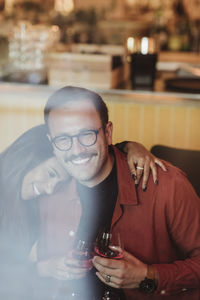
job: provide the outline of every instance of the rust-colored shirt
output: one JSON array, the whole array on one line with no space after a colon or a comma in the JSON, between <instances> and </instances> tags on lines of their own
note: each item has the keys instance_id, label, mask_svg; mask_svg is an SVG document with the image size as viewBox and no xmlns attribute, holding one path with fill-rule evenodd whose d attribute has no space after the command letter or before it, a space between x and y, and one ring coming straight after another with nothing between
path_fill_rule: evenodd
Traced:
<instances>
[{"instance_id":1,"label":"rust-colored shirt","mask_svg":"<svg viewBox=\"0 0 200 300\"><path fill-rule=\"evenodd\" d=\"M112 221L112 231L119 231L122 233L125 250L133 255L145 263L154 265L158 273L158 287L156 293L150 296L141 294L138 290L133 290L129 289L125 290L128 299L164 299L182 299L189 299L193 300L200 299L200 200L183 172L167 163L168 172L164 172L158 167L158 174L159 184L155 186L151 174L148 181L147 191L143 192L140 184L136 190L124 155L114 147L117 165L118 187L118 197ZM62 192L48 197L48 199L43 198L40 203L41 215L41 237L39 245L39 255L42 260L53 255L65 255L72 245L74 234L76 230L79 217L75 220L73 212L74 210L74 202L78 203L78 197L73 179L71 180Z\"/></svg>"},{"instance_id":2,"label":"rust-colored shirt","mask_svg":"<svg viewBox=\"0 0 200 300\"><path fill-rule=\"evenodd\" d=\"M158 273L158 287L155 296L151 295L151 299L158 299L168 295L167 299L200 299L200 200L183 172L175 167L167 163L168 172L164 172L158 167L158 172L159 184L155 186L151 174L148 183L147 189L144 193L140 185L136 190L132 180L125 156L115 148L118 176L118 187L119 193L112 224L112 230L121 231L123 238L126 251L127 251L145 263L154 265ZM145 299L150 297L143 295L136 290L127 290L127 299Z\"/></svg>"}]
</instances>

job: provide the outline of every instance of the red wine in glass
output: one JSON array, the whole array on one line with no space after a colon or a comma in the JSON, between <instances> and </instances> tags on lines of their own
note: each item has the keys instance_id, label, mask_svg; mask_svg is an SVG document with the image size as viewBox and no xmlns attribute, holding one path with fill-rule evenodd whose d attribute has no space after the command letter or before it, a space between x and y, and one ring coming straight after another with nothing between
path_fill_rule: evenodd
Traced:
<instances>
[{"instance_id":1,"label":"red wine in glass","mask_svg":"<svg viewBox=\"0 0 200 300\"><path fill-rule=\"evenodd\" d=\"M92 260L93 256L93 250L92 252L93 245L91 245L91 243L84 240L78 240L72 250L70 254L71 257L79 261L80 268L81 267L90 270L93 268Z\"/></svg>"},{"instance_id":2,"label":"red wine in glass","mask_svg":"<svg viewBox=\"0 0 200 300\"><path fill-rule=\"evenodd\" d=\"M101 231L97 238L94 250L96 254L102 257L112 259L121 259L123 256L122 245L119 233L111 234L110 232L106 231ZM108 286L104 291L104 296L103 294L102 300L120 300L120 296Z\"/></svg>"},{"instance_id":3,"label":"red wine in glass","mask_svg":"<svg viewBox=\"0 0 200 300\"><path fill-rule=\"evenodd\" d=\"M94 244L85 240L77 239L75 241L72 249L68 255L68 259L67 266L74 268L83 268L88 271L89 271L93 268L93 264L92 261L94 250ZM70 287L66 291L66 295L62 293L66 298L62 298L64 299L63 300L74 299L81 300L79 299L87 300L91 300L95 299L92 293L92 292L85 290L79 290L79 285L82 283L78 282L77 285L73 283L71 283ZM62 299L58 299L58 300L62 300ZM71 263L70 261L71 258Z\"/></svg>"},{"instance_id":4,"label":"red wine in glass","mask_svg":"<svg viewBox=\"0 0 200 300\"><path fill-rule=\"evenodd\" d=\"M122 246L122 245L119 233L114 234L114 235L109 232L103 231L98 235L94 250L95 250L95 253L102 257L114 259L120 259L123 257ZM117 249L121 249L121 251L119 250Z\"/></svg>"}]
</instances>

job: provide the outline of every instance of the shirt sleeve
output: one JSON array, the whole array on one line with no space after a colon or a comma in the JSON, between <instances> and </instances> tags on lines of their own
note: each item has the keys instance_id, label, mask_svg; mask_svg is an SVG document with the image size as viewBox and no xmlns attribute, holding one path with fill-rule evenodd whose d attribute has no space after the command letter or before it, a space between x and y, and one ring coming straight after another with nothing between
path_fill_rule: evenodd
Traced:
<instances>
[{"instance_id":1,"label":"shirt sleeve","mask_svg":"<svg viewBox=\"0 0 200 300\"><path fill-rule=\"evenodd\" d=\"M157 271L158 275L158 287L156 293L158 294L169 295L200 287L200 200L193 188L186 178L179 173L176 177L171 186L172 192L170 198L166 199L166 209L167 221L170 235L177 248L180 253L180 260L173 261L172 263L162 264L153 264Z\"/></svg>"}]
</instances>

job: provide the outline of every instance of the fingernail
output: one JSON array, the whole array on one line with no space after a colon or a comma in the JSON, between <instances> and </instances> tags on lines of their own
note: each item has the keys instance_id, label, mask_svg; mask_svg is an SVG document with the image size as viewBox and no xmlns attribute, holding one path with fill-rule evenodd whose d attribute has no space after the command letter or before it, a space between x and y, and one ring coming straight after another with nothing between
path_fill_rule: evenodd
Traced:
<instances>
[{"instance_id":1,"label":"fingernail","mask_svg":"<svg viewBox=\"0 0 200 300\"><path fill-rule=\"evenodd\" d=\"M137 179L136 175L132 173L131 175L134 181L135 180Z\"/></svg>"},{"instance_id":2,"label":"fingernail","mask_svg":"<svg viewBox=\"0 0 200 300\"><path fill-rule=\"evenodd\" d=\"M146 185L143 189L144 193L147 189Z\"/></svg>"},{"instance_id":3,"label":"fingernail","mask_svg":"<svg viewBox=\"0 0 200 300\"><path fill-rule=\"evenodd\" d=\"M157 186L158 184L158 180L156 178L155 183Z\"/></svg>"},{"instance_id":4,"label":"fingernail","mask_svg":"<svg viewBox=\"0 0 200 300\"><path fill-rule=\"evenodd\" d=\"M139 184L137 183L135 183L135 187L137 188Z\"/></svg>"}]
</instances>

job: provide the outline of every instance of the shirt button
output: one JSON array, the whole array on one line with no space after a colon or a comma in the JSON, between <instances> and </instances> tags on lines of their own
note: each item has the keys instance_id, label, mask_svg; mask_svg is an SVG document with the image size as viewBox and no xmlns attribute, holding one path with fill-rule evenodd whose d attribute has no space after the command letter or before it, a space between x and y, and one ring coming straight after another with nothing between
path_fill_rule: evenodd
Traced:
<instances>
[{"instance_id":1,"label":"shirt button","mask_svg":"<svg viewBox=\"0 0 200 300\"><path fill-rule=\"evenodd\" d=\"M75 234L76 233L72 230L69 231L69 236L74 236Z\"/></svg>"},{"instance_id":2,"label":"shirt button","mask_svg":"<svg viewBox=\"0 0 200 300\"><path fill-rule=\"evenodd\" d=\"M163 295L167 292L164 290L162 290L161 293Z\"/></svg>"}]
</instances>

